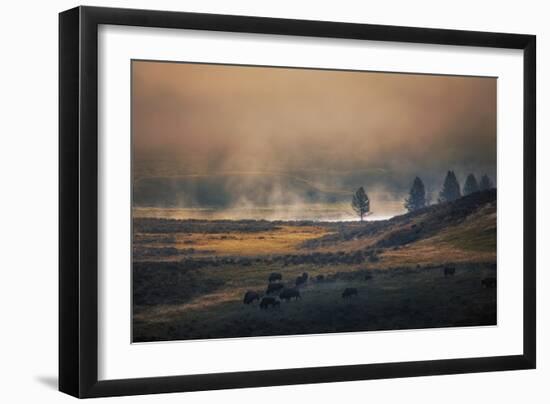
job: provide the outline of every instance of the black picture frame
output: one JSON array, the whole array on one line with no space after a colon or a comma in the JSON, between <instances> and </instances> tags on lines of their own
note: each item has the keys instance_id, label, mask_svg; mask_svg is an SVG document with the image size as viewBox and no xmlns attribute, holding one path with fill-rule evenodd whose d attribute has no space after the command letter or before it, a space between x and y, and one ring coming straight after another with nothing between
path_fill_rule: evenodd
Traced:
<instances>
[{"instance_id":1,"label":"black picture frame","mask_svg":"<svg viewBox=\"0 0 550 404\"><path fill-rule=\"evenodd\" d=\"M532 35L463 31L286 19L110 8L78 7L59 14L59 360L59 387L61 391L79 398L299 384L494 371L536 368L536 138L535 134L536 108L536 37ZM524 158L523 311L523 355L490 357L289 369L99 381L98 376L98 132L98 28L99 24L170 28L331 38L519 49L523 51L524 66L523 119Z\"/></svg>"}]
</instances>

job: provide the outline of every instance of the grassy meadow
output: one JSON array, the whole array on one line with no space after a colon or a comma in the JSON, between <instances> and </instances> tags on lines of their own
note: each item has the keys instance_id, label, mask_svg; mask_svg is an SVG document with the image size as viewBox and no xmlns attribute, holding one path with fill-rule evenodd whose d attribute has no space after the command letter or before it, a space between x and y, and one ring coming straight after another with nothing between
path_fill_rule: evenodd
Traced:
<instances>
[{"instance_id":1,"label":"grassy meadow","mask_svg":"<svg viewBox=\"0 0 550 404\"><path fill-rule=\"evenodd\" d=\"M133 257L133 342L258 336L465 326L496 325L496 288L482 284L482 280L496 277L496 190L474 193L453 202L436 205L387 220L368 222L333 222L242 220L184 220L134 217ZM284 288L295 287L296 278L307 272L308 280L299 286L300 300L280 301L277 293L269 294L281 303L276 307L260 308L259 301L244 305L243 298L247 291L257 292L261 299L265 296L269 274L281 273ZM348 288L356 289L356 295L344 299L341 294ZM452 268L451 274L445 268Z\"/></svg>"}]
</instances>

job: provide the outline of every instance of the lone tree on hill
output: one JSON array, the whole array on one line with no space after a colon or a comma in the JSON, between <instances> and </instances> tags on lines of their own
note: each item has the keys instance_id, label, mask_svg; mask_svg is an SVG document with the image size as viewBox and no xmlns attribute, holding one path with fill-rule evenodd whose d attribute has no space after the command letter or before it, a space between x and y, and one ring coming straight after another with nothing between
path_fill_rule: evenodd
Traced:
<instances>
[{"instance_id":1,"label":"lone tree on hill","mask_svg":"<svg viewBox=\"0 0 550 404\"><path fill-rule=\"evenodd\" d=\"M494 188L494 185L492 181L487 175L483 175L480 181L479 185L479 189L483 191L484 190L486 190Z\"/></svg>"},{"instance_id":2,"label":"lone tree on hill","mask_svg":"<svg viewBox=\"0 0 550 404\"><path fill-rule=\"evenodd\" d=\"M359 216L361 221L363 221L364 216L369 213L370 209L370 200L363 187L360 187L353 196L352 203L352 207Z\"/></svg>"},{"instance_id":3,"label":"lone tree on hill","mask_svg":"<svg viewBox=\"0 0 550 404\"><path fill-rule=\"evenodd\" d=\"M474 175L473 174L469 174L466 179L463 189L463 195L468 195L479 191L479 186L477 181Z\"/></svg>"},{"instance_id":4,"label":"lone tree on hill","mask_svg":"<svg viewBox=\"0 0 550 404\"><path fill-rule=\"evenodd\" d=\"M453 171L448 171L445 180L443 187L439 195L439 202L446 202L453 201L457 199L461 196L459 184Z\"/></svg>"},{"instance_id":5,"label":"lone tree on hill","mask_svg":"<svg viewBox=\"0 0 550 404\"><path fill-rule=\"evenodd\" d=\"M415 177L412 186L410 190L409 195L405 200L405 208L410 212L420 209L426 206L426 196L425 187L422 181L419 177Z\"/></svg>"}]
</instances>

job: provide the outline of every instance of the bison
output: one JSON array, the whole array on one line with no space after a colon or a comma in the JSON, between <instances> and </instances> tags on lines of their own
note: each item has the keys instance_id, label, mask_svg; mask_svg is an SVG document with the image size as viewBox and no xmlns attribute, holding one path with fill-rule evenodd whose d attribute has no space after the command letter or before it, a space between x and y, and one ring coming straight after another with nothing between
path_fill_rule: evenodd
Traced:
<instances>
[{"instance_id":1,"label":"bison","mask_svg":"<svg viewBox=\"0 0 550 404\"><path fill-rule=\"evenodd\" d=\"M296 299L294 300L301 299L301 296L299 290L295 288L287 288L282 291L278 297L282 300L290 301L293 297L294 298Z\"/></svg>"},{"instance_id":2,"label":"bison","mask_svg":"<svg viewBox=\"0 0 550 404\"><path fill-rule=\"evenodd\" d=\"M497 284L497 281L495 277L490 277L482 279L481 283L484 288L495 288Z\"/></svg>"},{"instance_id":3,"label":"bison","mask_svg":"<svg viewBox=\"0 0 550 404\"><path fill-rule=\"evenodd\" d=\"M274 272L269 275L268 281L271 283L271 282L280 281L282 280L282 274Z\"/></svg>"},{"instance_id":4,"label":"bison","mask_svg":"<svg viewBox=\"0 0 550 404\"><path fill-rule=\"evenodd\" d=\"M304 272L304 273L296 278L295 283L296 287L298 287L306 283L308 279L308 275L307 272Z\"/></svg>"},{"instance_id":5,"label":"bison","mask_svg":"<svg viewBox=\"0 0 550 404\"><path fill-rule=\"evenodd\" d=\"M249 304L250 304L256 300L258 301L260 300L260 296L257 292L251 291L247 291L244 296L243 303L248 305Z\"/></svg>"},{"instance_id":6,"label":"bison","mask_svg":"<svg viewBox=\"0 0 550 404\"><path fill-rule=\"evenodd\" d=\"M270 294L278 291L284 288L284 285L280 283L269 283L266 290L266 294Z\"/></svg>"},{"instance_id":7,"label":"bison","mask_svg":"<svg viewBox=\"0 0 550 404\"><path fill-rule=\"evenodd\" d=\"M263 309L268 309L271 305L271 307L275 308L280 306L280 301L273 297L265 297L261 300L260 304L260 308Z\"/></svg>"},{"instance_id":8,"label":"bison","mask_svg":"<svg viewBox=\"0 0 550 404\"><path fill-rule=\"evenodd\" d=\"M444 267L443 272L445 277L449 276L453 276L455 274L456 270L456 268L454 267Z\"/></svg>"},{"instance_id":9,"label":"bison","mask_svg":"<svg viewBox=\"0 0 550 404\"><path fill-rule=\"evenodd\" d=\"M342 294L342 298L346 298L359 295L358 294L358 290L355 288L346 288L343 292Z\"/></svg>"}]
</instances>

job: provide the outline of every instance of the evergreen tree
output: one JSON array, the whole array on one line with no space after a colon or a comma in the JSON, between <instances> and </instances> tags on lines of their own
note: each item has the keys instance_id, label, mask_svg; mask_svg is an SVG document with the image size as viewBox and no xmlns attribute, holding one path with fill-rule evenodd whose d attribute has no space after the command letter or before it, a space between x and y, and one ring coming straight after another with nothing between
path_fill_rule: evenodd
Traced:
<instances>
[{"instance_id":1,"label":"evergreen tree","mask_svg":"<svg viewBox=\"0 0 550 404\"><path fill-rule=\"evenodd\" d=\"M463 195L468 195L479 191L479 186L477 181L474 175L473 174L469 174L466 179L463 189Z\"/></svg>"},{"instance_id":2,"label":"evergreen tree","mask_svg":"<svg viewBox=\"0 0 550 404\"><path fill-rule=\"evenodd\" d=\"M420 209L426 206L426 194L424 185L422 181L419 177L415 177L412 186L410 190L409 195L405 200L405 208L410 212Z\"/></svg>"},{"instance_id":3,"label":"evergreen tree","mask_svg":"<svg viewBox=\"0 0 550 404\"><path fill-rule=\"evenodd\" d=\"M446 202L453 201L457 199L461 196L459 184L453 171L448 171L445 180L443 187L439 195L439 202Z\"/></svg>"},{"instance_id":4,"label":"evergreen tree","mask_svg":"<svg viewBox=\"0 0 550 404\"><path fill-rule=\"evenodd\" d=\"M353 196L352 203L352 207L359 216L362 222L364 217L370 210L370 201L363 187L360 187Z\"/></svg>"},{"instance_id":5,"label":"evergreen tree","mask_svg":"<svg viewBox=\"0 0 550 404\"><path fill-rule=\"evenodd\" d=\"M484 190L486 190L494 188L494 185L492 181L487 175L483 175L479 184L479 189L483 191Z\"/></svg>"}]
</instances>

